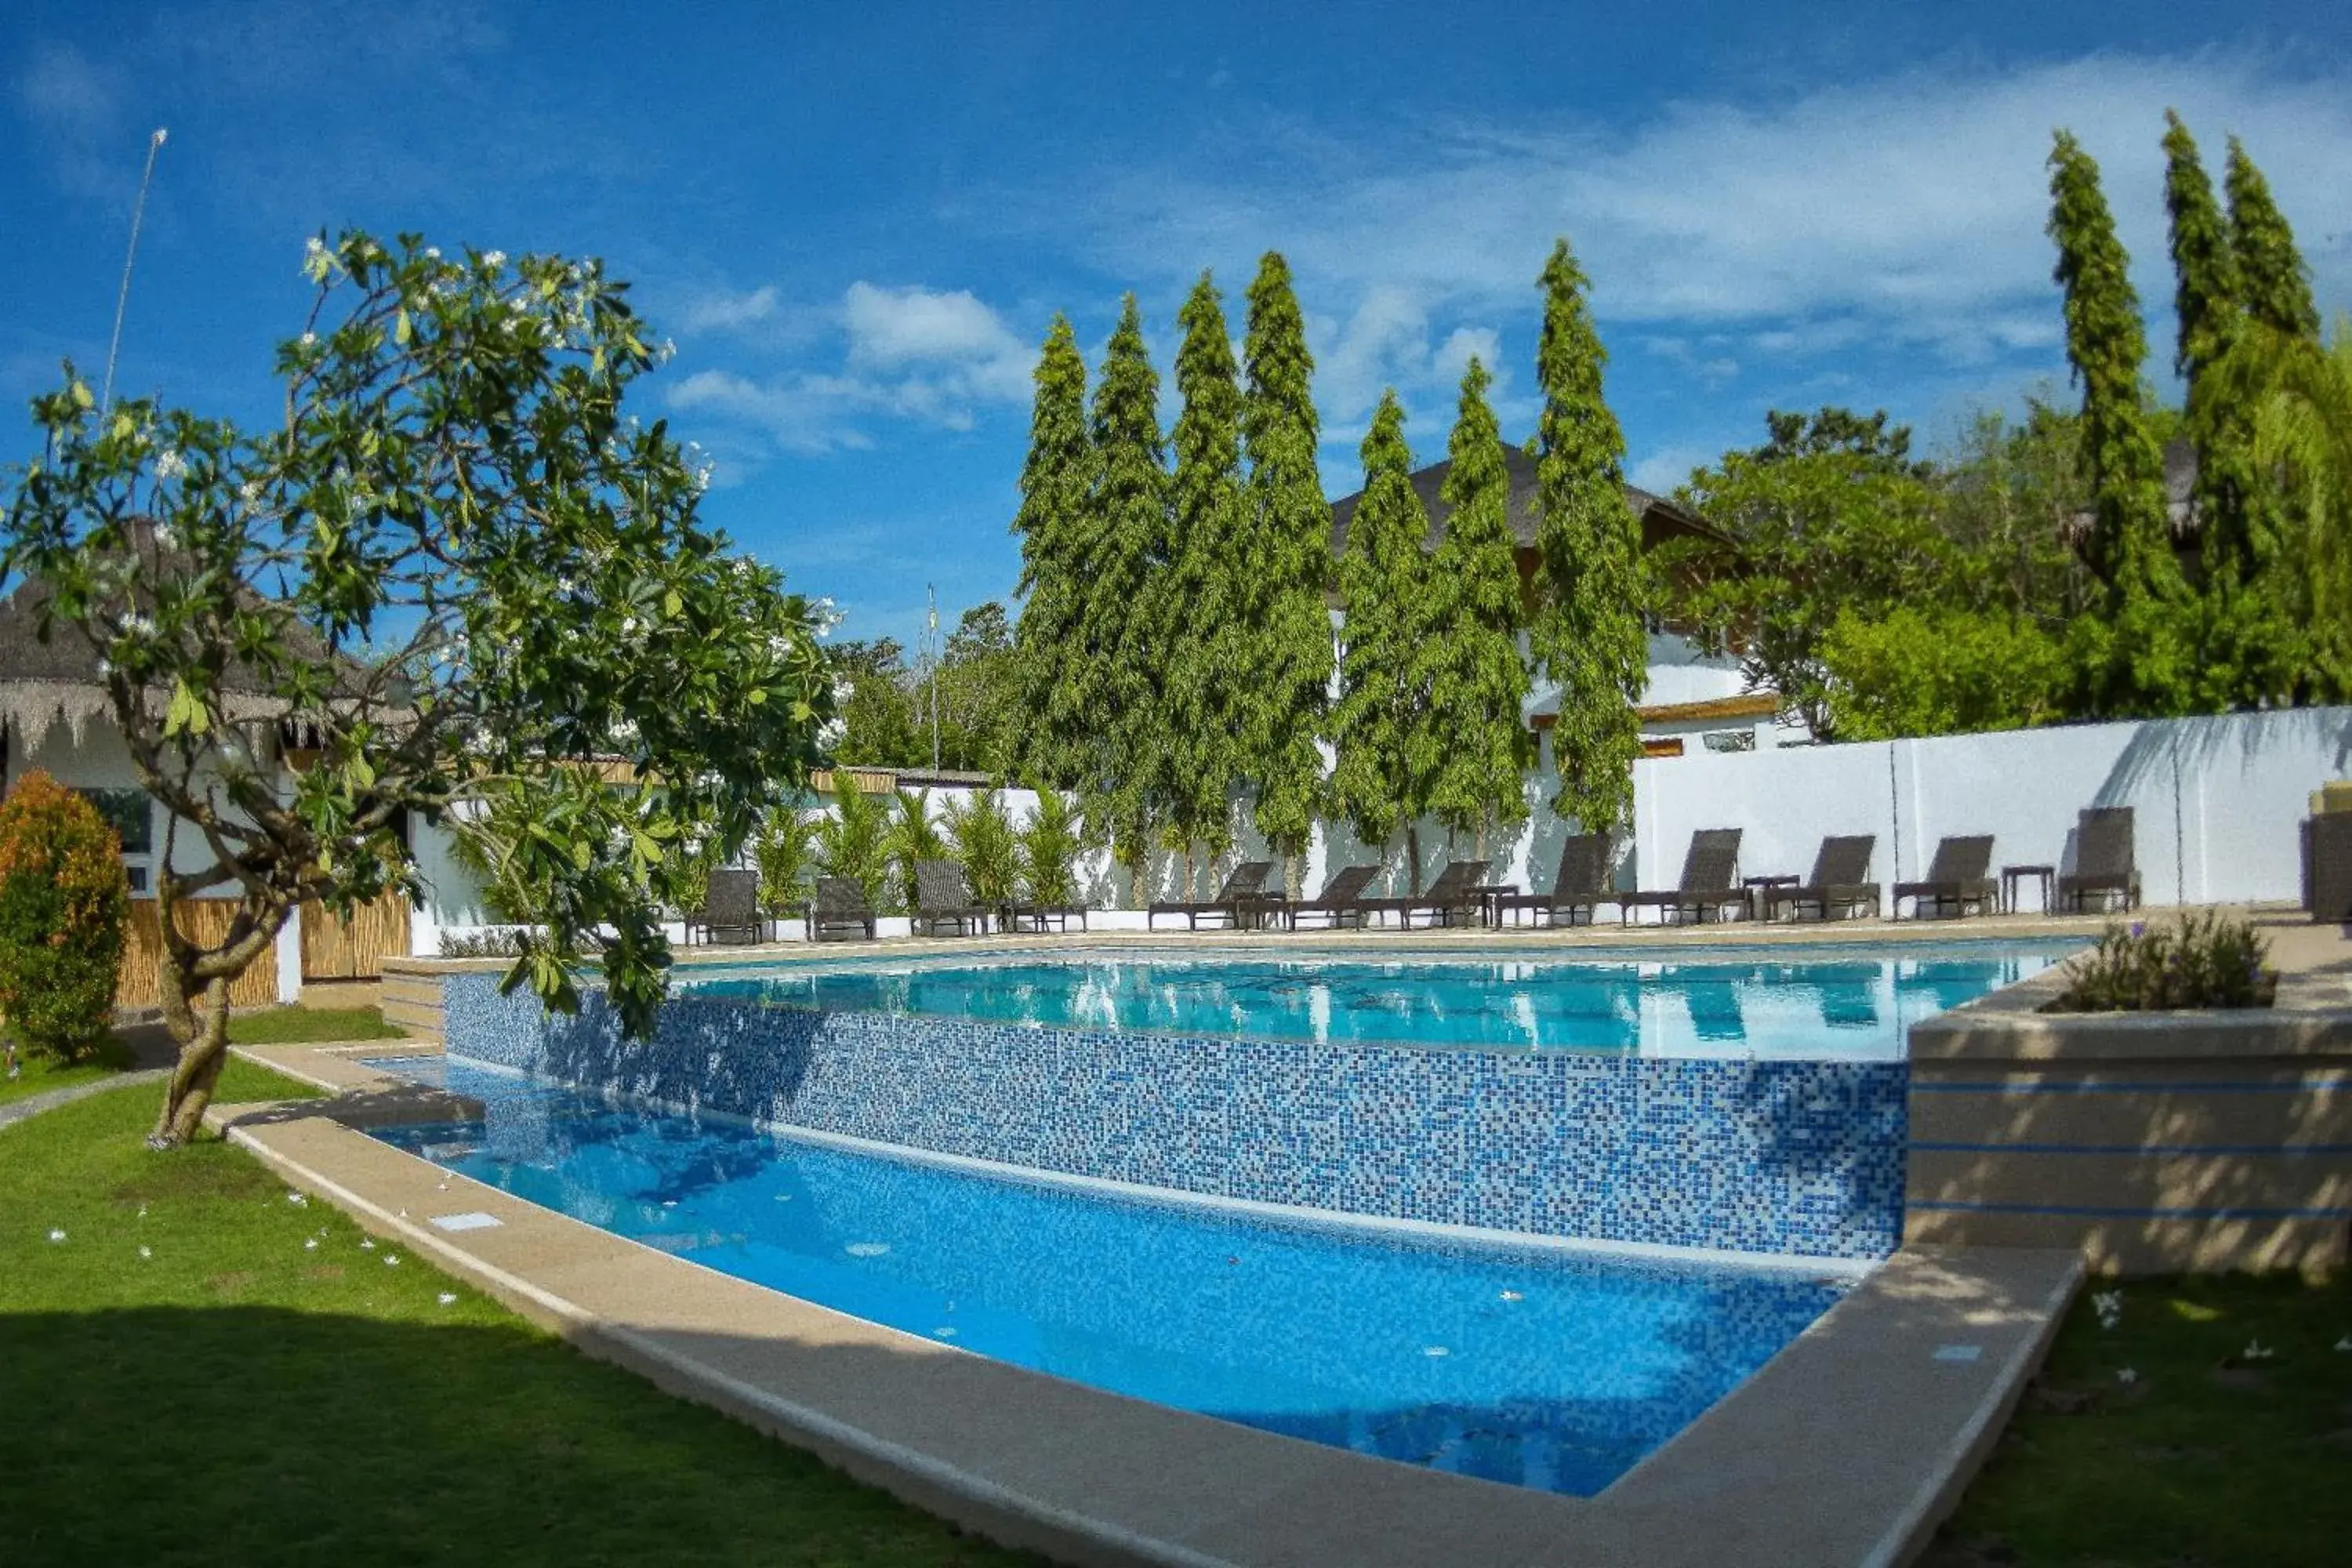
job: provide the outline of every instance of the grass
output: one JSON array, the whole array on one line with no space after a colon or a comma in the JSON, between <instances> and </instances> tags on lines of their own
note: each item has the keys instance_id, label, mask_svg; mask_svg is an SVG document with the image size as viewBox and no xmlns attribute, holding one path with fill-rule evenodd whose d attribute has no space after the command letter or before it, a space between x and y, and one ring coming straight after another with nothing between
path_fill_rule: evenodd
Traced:
<instances>
[{"instance_id":1,"label":"grass","mask_svg":"<svg viewBox=\"0 0 2352 1568\"><path fill-rule=\"evenodd\" d=\"M404 1037L404 1031L384 1021L379 1008L311 1009L288 1005L232 1016L229 1037L233 1044L247 1045L341 1042ZM0 1073L0 1103L111 1076L131 1066L131 1051L120 1038L111 1038L94 1058L67 1066L19 1052L23 1069L14 1080Z\"/></svg>"},{"instance_id":2,"label":"grass","mask_svg":"<svg viewBox=\"0 0 2352 1568\"><path fill-rule=\"evenodd\" d=\"M68 1066L19 1049L20 1074L12 1079L0 1071L0 1103L112 1076L129 1067L131 1058L128 1046L111 1036L93 1058Z\"/></svg>"},{"instance_id":3,"label":"grass","mask_svg":"<svg viewBox=\"0 0 2352 1568\"><path fill-rule=\"evenodd\" d=\"M384 1021L378 1007L331 1009L282 1006L232 1016L228 1036L233 1044L252 1045L352 1041L404 1037L404 1031Z\"/></svg>"},{"instance_id":4,"label":"grass","mask_svg":"<svg viewBox=\"0 0 2352 1568\"><path fill-rule=\"evenodd\" d=\"M1930 1568L1975 1568L1981 1563L2144 1565L2180 1568L2339 1564L2352 1558L2352 1273L2342 1274L2315 1286L2289 1276L2195 1277L2094 1284L2063 1327L2048 1365L1925 1563ZM2121 1301L2112 1327L2103 1327L2093 1294L2115 1290Z\"/></svg>"},{"instance_id":5,"label":"grass","mask_svg":"<svg viewBox=\"0 0 2352 1568\"><path fill-rule=\"evenodd\" d=\"M243 1152L213 1141L162 1156L142 1148L152 1096L99 1094L0 1131L0 1475L7 1477L4 1556L12 1568L57 1563L772 1563L973 1568L1033 1561L978 1542L715 1413L669 1398L631 1374L589 1360L389 1243L374 1242L322 1201L290 1204L285 1185ZM304 1087L236 1061L218 1088L223 1101L307 1096Z\"/></svg>"}]
</instances>

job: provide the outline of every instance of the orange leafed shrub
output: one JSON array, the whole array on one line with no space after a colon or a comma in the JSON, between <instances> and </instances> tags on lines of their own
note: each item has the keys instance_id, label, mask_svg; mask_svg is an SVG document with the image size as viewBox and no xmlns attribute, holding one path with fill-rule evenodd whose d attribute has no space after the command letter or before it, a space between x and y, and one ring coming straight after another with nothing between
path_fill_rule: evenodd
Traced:
<instances>
[{"instance_id":1,"label":"orange leafed shrub","mask_svg":"<svg viewBox=\"0 0 2352 1568\"><path fill-rule=\"evenodd\" d=\"M97 1047L107 1037L123 945L130 895L118 837L89 802L38 770L26 773L0 804L0 1019L26 1047L70 1060Z\"/></svg>"}]
</instances>

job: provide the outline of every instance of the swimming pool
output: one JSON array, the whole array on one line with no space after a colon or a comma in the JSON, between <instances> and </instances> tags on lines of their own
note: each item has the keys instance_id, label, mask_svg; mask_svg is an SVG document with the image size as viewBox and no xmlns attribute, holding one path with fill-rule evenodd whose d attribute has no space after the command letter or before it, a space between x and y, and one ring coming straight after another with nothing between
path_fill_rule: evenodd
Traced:
<instances>
[{"instance_id":1,"label":"swimming pool","mask_svg":"<svg viewBox=\"0 0 2352 1568\"><path fill-rule=\"evenodd\" d=\"M1667 959L1648 952L1538 952L1473 961L1404 954L1287 958L1097 949L860 962L795 960L680 973L675 979L678 995L786 1008L854 1011L1030 1026L1319 1042L1631 1052L1656 1056L1899 1059L1909 1025L2047 968L2075 943L1962 942L1896 949L1837 946L1714 948Z\"/></svg>"},{"instance_id":2,"label":"swimming pool","mask_svg":"<svg viewBox=\"0 0 2352 1568\"><path fill-rule=\"evenodd\" d=\"M1558 1249L1486 1246L1278 1223L1200 1207L1138 1202L772 1136L733 1121L657 1113L450 1061L447 1086L485 1101L484 1122L375 1129L373 1136L524 1198L723 1272L967 1351L1141 1398L1396 1460L1577 1496L1598 1491L1727 1394L1837 1300L1853 1273L1670 1264ZM433 1075L394 1058L385 1069Z\"/></svg>"}]
</instances>

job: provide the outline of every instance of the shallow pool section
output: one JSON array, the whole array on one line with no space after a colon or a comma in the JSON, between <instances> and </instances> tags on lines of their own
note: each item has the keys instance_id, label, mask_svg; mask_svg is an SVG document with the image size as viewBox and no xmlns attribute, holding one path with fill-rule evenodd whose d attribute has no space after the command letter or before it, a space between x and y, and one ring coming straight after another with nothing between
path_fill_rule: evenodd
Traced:
<instances>
[{"instance_id":1,"label":"shallow pool section","mask_svg":"<svg viewBox=\"0 0 2352 1568\"><path fill-rule=\"evenodd\" d=\"M1727 1394L1829 1307L1852 1279L1779 1268L1694 1267L1559 1250L1488 1247L1269 1222L1192 1205L1141 1203L774 1137L730 1121L652 1113L452 1061L446 1086L486 1102L484 1122L376 1129L372 1135L526 1199L716 1269L960 1349L1172 1406L1412 1464L1573 1495L1594 1494ZM384 1070L438 1077L441 1063L390 1058Z\"/></svg>"},{"instance_id":2,"label":"shallow pool section","mask_svg":"<svg viewBox=\"0 0 2352 1568\"><path fill-rule=\"evenodd\" d=\"M852 962L798 960L679 973L677 994L776 1007L868 1012L1031 1026L1354 1044L1608 1051L1659 1056L1899 1059L1909 1025L2043 970L2075 944L1977 942L1924 948L1784 947L1715 948L1681 959L1602 951L1469 961L1412 956L1279 958L1079 949L1042 958L1034 953Z\"/></svg>"}]
</instances>

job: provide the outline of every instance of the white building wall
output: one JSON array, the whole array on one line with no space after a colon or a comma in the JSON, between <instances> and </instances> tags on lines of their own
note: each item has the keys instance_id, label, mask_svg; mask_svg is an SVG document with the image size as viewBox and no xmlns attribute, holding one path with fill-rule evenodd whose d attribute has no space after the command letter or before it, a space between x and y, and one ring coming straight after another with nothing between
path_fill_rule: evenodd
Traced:
<instances>
[{"instance_id":1,"label":"white building wall","mask_svg":"<svg viewBox=\"0 0 2352 1568\"><path fill-rule=\"evenodd\" d=\"M1639 886L1671 887L1693 832L1708 826L1742 828L1742 875L1807 873L1825 835L1871 833L1879 839L1873 877L1883 884L1922 878L1941 837L1992 834L1995 865L2047 864L2072 870L2077 812L2090 806L2132 806L2136 849L2147 900L2153 904L2294 900L2300 893L2298 828L2313 789L2352 772L2352 709L2334 708L2105 724L1725 754L1696 753L1636 769Z\"/></svg>"}]
</instances>

